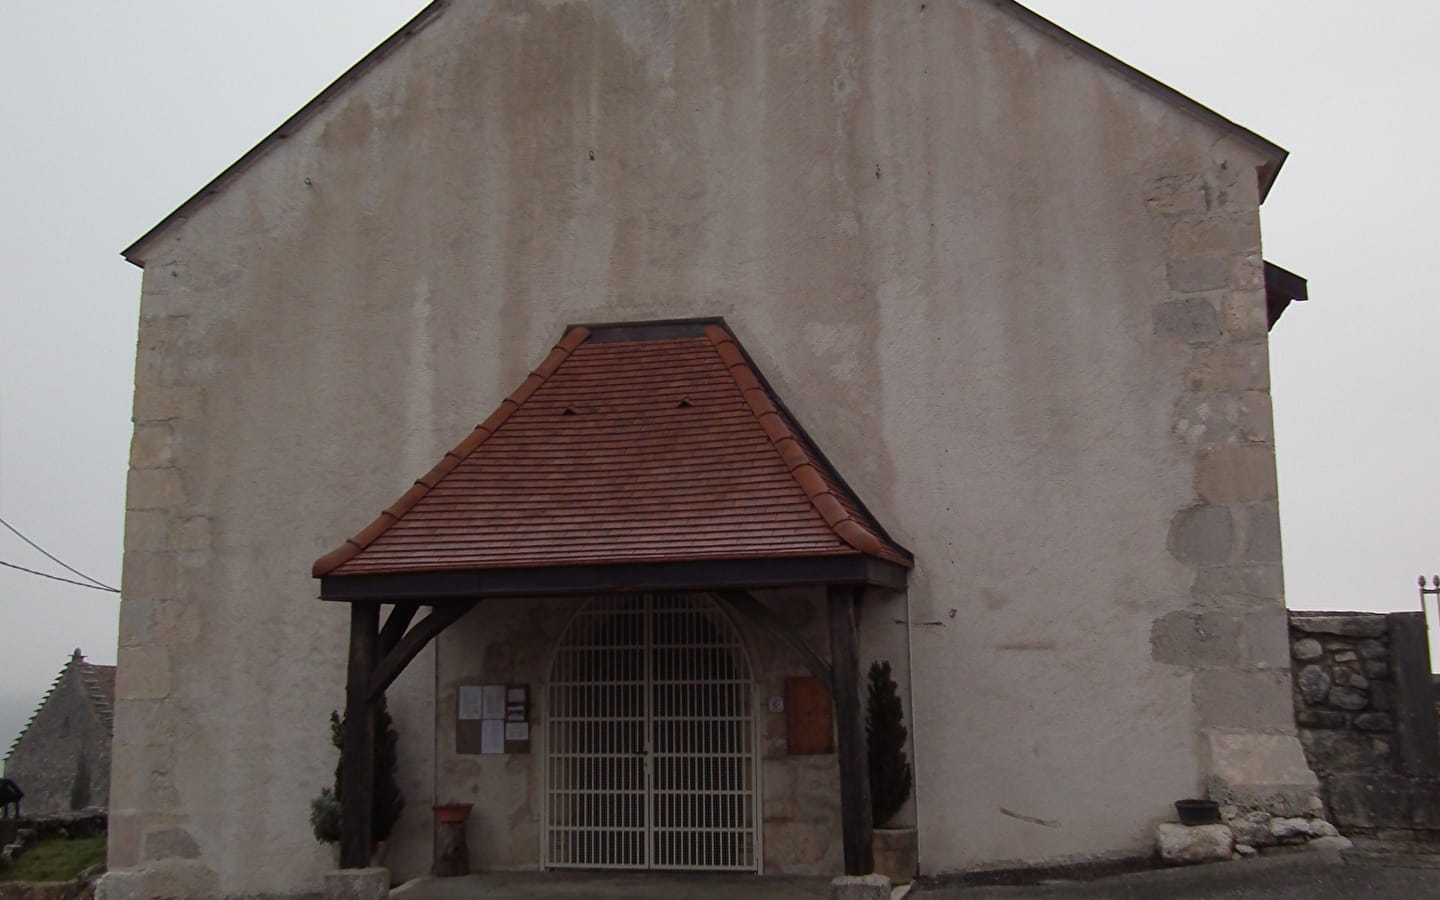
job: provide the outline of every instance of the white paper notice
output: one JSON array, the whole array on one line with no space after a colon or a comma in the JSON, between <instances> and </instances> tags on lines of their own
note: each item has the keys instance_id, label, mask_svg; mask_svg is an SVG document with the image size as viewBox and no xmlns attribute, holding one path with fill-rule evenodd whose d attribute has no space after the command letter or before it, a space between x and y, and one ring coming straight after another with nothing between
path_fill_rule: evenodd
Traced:
<instances>
[{"instance_id":1,"label":"white paper notice","mask_svg":"<svg viewBox=\"0 0 1440 900\"><path fill-rule=\"evenodd\" d=\"M462 720L482 719L482 692L480 686L470 685L461 685L458 691L458 718Z\"/></svg>"},{"instance_id":2,"label":"white paper notice","mask_svg":"<svg viewBox=\"0 0 1440 900\"><path fill-rule=\"evenodd\" d=\"M481 754L500 754L504 753L505 723L501 720L491 720L487 719L481 721Z\"/></svg>"},{"instance_id":3,"label":"white paper notice","mask_svg":"<svg viewBox=\"0 0 1440 900\"><path fill-rule=\"evenodd\" d=\"M485 685L482 689L482 708L481 719L503 719L505 715L505 693L506 689L504 685Z\"/></svg>"},{"instance_id":4,"label":"white paper notice","mask_svg":"<svg viewBox=\"0 0 1440 900\"><path fill-rule=\"evenodd\" d=\"M529 732L528 723L524 722L506 722L504 735L505 741L527 741L529 738Z\"/></svg>"}]
</instances>

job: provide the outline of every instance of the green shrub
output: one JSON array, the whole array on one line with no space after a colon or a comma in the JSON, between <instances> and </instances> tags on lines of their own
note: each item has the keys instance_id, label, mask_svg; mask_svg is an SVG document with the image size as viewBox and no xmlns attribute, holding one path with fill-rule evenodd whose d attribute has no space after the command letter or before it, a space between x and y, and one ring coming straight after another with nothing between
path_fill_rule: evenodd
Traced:
<instances>
[{"instance_id":1,"label":"green shrub","mask_svg":"<svg viewBox=\"0 0 1440 900\"><path fill-rule=\"evenodd\" d=\"M327 787L321 790L320 794L311 801L310 824L317 843L339 843L341 836L341 812L340 803L333 788Z\"/></svg>"},{"instance_id":2,"label":"green shrub","mask_svg":"<svg viewBox=\"0 0 1440 900\"><path fill-rule=\"evenodd\" d=\"M404 800L397 781L397 751L398 737L382 694L377 702L376 711L372 813L372 841L377 843L388 839L404 807ZM332 711L330 719L332 745L342 753L335 769L334 786L325 788L311 801L310 822L316 841L322 843L337 843L341 840L343 795L343 750L345 726L344 719L336 712Z\"/></svg>"},{"instance_id":3,"label":"green shrub","mask_svg":"<svg viewBox=\"0 0 1440 900\"><path fill-rule=\"evenodd\" d=\"M889 661L875 661L869 669L865 724L867 740L868 764L874 827L881 827L896 814L908 798L913 785L913 772L904 749L908 732L903 723L904 714L896 683L892 677Z\"/></svg>"}]
</instances>

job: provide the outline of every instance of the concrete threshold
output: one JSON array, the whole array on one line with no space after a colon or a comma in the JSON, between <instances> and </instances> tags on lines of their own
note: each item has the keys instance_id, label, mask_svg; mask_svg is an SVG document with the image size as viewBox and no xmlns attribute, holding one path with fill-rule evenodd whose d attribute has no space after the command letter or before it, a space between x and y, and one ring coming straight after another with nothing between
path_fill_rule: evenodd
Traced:
<instances>
[{"instance_id":1,"label":"concrete threshold","mask_svg":"<svg viewBox=\"0 0 1440 900\"><path fill-rule=\"evenodd\" d=\"M466 900L479 897L494 900L579 900L591 898L625 900L670 900L730 900L739 896L749 900L829 899L829 877L688 872L632 871L619 872L566 870L542 872L490 872L450 878L420 877L390 890L392 900Z\"/></svg>"}]
</instances>

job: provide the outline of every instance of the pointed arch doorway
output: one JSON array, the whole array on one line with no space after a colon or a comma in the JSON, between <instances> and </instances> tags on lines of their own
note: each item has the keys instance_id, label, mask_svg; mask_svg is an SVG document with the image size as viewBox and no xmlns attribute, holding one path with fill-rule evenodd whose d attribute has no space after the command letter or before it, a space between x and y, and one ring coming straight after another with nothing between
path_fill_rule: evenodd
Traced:
<instances>
[{"instance_id":1,"label":"pointed arch doorway","mask_svg":"<svg viewBox=\"0 0 1440 900\"><path fill-rule=\"evenodd\" d=\"M757 871L760 858L758 760L753 678L742 638L715 600L702 593L647 592L593 598L577 613L557 647L546 688L544 864L551 868L695 869Z\"/></svg>"}]
</instances>

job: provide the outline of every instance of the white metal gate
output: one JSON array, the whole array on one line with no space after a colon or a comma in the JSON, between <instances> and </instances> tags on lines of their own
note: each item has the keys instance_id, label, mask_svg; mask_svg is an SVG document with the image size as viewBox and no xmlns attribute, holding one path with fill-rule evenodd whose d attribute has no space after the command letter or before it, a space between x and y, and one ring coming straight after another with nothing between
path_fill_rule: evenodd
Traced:
<instances>
[{"instance_id":1,"label":"white metal gate","mask_svg":"<svg viewBox=\"0 0 1440 900\"><path fill-rule=\"evenodd\" d=\"M592 599L575 617L557 649L547 690L545 864L550 867L756 870L758 864L756 755L751 673L737 632L712 599L686 594L648 593Z\"/></svg>"}]
</instances>

